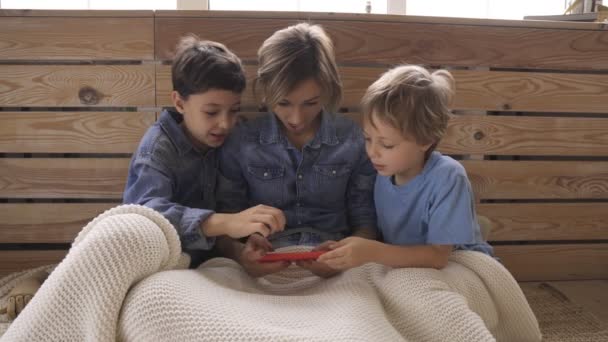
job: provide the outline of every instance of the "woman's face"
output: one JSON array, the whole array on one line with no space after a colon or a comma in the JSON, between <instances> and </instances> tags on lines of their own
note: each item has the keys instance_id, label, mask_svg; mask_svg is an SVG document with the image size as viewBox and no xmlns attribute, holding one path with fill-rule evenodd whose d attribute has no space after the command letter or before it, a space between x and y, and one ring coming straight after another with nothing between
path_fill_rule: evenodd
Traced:
<instances>
[{"instance_id":1,"label":"woman's face","mask_svg":"<svg viewBox=\"0 0 608 342\"><path fill-rule=\"evenodd\" d=\"M277 103L273 110L283 125L284 131L288 137L299 138L312 138L316 132L320 125L320 115L323 105L321 101L322 96L321 92L321 88L316 80L310 78L300 82L283 98Z\"/></svg>"}]
</instances>

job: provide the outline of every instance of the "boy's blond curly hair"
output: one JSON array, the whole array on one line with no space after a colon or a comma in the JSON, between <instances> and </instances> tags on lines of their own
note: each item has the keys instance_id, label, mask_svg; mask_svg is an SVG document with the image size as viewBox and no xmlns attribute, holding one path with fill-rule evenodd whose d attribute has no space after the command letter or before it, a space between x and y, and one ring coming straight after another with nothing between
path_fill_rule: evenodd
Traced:
<instances>
[{"instance_id":1,"label":"boy's blond curly hair","mask_svg":"<svg viewBox=\"0 0 608 342\"><path fill-rule=\"evenodd\" d=\"M445 133L451 113L449 108L454 91L454 80L451 74L446 70L438 70L431 73L424 68L416 65L401 65L386 72L368 88L362 100L363 119L373 125L375 120L381 120L400 130L404 136L412 136L418 144L425 145L430 144L433 146L428 150L433 150Z\"/></svg>"}]
</instances>

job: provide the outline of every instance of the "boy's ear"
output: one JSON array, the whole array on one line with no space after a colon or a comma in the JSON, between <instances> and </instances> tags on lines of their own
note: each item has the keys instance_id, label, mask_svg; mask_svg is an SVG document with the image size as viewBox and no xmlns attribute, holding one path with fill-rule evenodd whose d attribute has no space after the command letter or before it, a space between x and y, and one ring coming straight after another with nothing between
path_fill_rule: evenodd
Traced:
<instances>
[{"instance_id":1,"label":"boy's ear","mask_svg":"<svg viewBox=\"0 0 608 342\"><path fill-rule=\"evenodd\" d=\"M420 145L419 146L422 152L426 153L432 146L436 145L436 143L428 143L430 144Z\"/></svg>"},{"instance_id":2,"label":"boy's ear","mask_svg":"<svg viewBox=\"0 0 608 342\"><path fill-rule=\"evenodd\" d=\"M183 114L184 112L184 101L180 94L176 91L172 91L171 93L171 97L173 105L179 113Z\"/></svg>"}]
</instances>

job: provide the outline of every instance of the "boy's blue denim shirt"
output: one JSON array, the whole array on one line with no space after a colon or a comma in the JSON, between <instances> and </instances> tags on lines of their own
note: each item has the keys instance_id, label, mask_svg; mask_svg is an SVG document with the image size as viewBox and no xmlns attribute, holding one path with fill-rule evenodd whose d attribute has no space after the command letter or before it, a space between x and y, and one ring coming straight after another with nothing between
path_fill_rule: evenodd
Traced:
<instances>
[{"instance_id":1,"label":"boy's blue denim shirt","mask_svg":"<svg viewBox=\"0 0 608 342\"><path fill-rule=\"evenodd\" d=\"M180 113L164 110L157 122L145 134L131 161L124 195L123 202L147 206L159 212L173 224L179 234L183 250L209 250L214 246L215 238L203 237L200 227L201 222L214 212L215 204L214 194L217 176L217 152L212 149L203 154L193 146L180 124L183 119Z\"/></svg>"},{"instance_id":2,"label":"boy's blue denim shirt","mask_svg":"<svg viewBox=\"0 0 608 342\"><path fill-rule=\"evenodd\" d=\"M377 229L373 193L376 173L366 154L363 135L360 126L342 115L322 114L320 127L312 140L299 151L292 145L281 130L280 123L274 114L270 113L261 117L239 124L219 151L220 175L218 182L218 209L222 211L235 212L261 203L284 210L287 221L286 230L301 227L310 227L324 232L350 234L353 228Z\"/></svg>"}]
</instances>

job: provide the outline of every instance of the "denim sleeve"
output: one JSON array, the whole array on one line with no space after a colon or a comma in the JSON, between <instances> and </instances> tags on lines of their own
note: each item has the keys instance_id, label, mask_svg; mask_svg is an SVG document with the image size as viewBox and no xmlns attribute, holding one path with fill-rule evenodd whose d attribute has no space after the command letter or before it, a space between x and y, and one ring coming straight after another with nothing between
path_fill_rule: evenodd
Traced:
<instances>
[{"instance_id":1,"label":"denim sleeve","mask_svg":"<svg viewBox=\"0 0 608 342\"><path fill-rule=\"evenodd\" d=\"M200 229L201 222L213 214L212 210L192 208L171 201L173 193L173 182L169 171L160 165L144 158L136 158L130 165L128 180L123 199L124 203L144 205L157 211L170 221L177 231L181 241L183 250L210 250L215 242L215 238L204 237Z\"/></svg>"},{"instance_id":2,"label":"denim sleeve","mask_svg":"<svg viewBox=\"0 0 608 342\"><path fill-rule=\"evenodd\" d=\"M234 213L239 212L248 208L248 199L247 182L242 173L240 162L242 156L240 156L240 140L237 132L234 132L220 149L218 154L219 162L218 182L216 196L218 212L225 212Z\"/></svg>"},{"instance_id":3,"label":"denim sleeve","mask_svg":"<svg viewBox=\"0 0 608 342\"><path fill-rule=\"evenodd\" d=\"M376 230L376 215L373 197L373 193L376 176L376 172L365 151L362 152L349 181L347 193L347 199L349 223L351 228L367 228Z\"/></svg>"}]
</instances>

